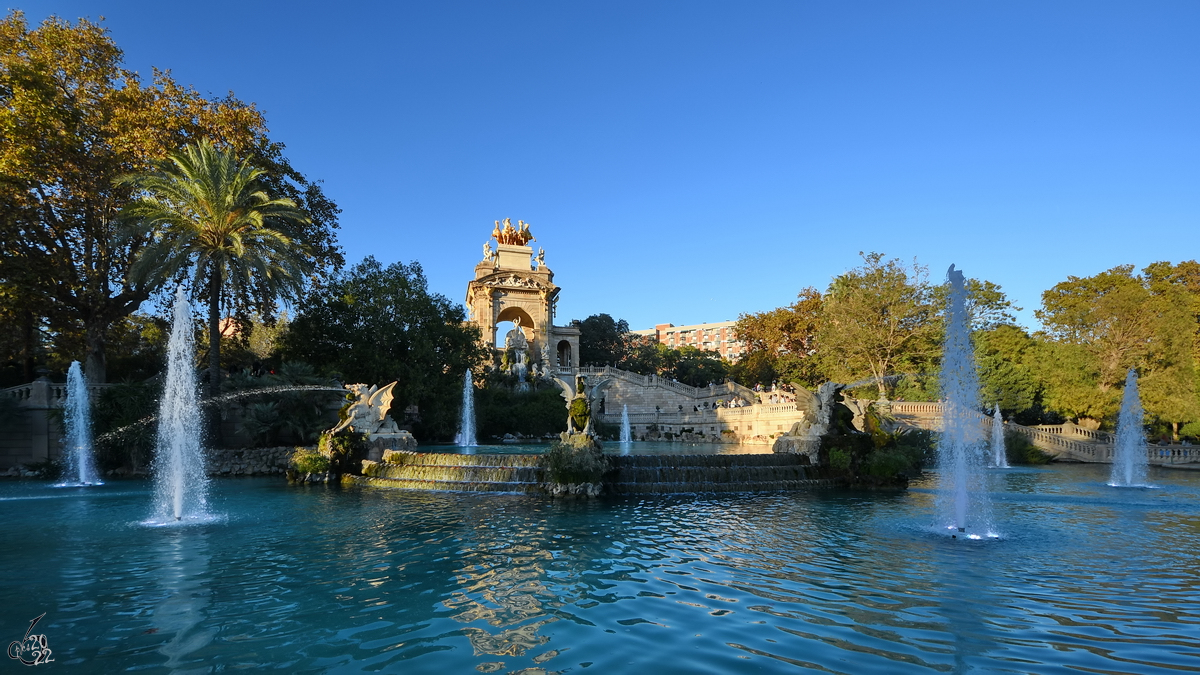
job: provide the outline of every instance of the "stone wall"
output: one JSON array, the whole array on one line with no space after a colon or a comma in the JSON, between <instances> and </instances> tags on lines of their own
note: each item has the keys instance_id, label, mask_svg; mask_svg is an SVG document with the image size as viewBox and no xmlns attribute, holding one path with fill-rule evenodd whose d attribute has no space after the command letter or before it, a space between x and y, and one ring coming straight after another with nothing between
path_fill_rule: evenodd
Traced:
<instances>
[{"instance_id":1,"label":"stone wall","mask_svg":"<svg viewBox=\"0 0 1200 675\"><path fill-rule=\"evenodd\" d=\"M685 442L706 442L768 445L804 418L804 413L792 402L769 404L758 403L754 392L731 383L695 388L659 378L645 377L622 373L605 384L601 396L604 400L604 413L597 414L598 420L607 424L620 425L623 407L627 407L634 440L677 440ZM742 407L714 407L719 400L728 403L735 398L752 404Z\"/></svg>"},{"instance_id":2,"label":"stone wall","mask_svg":"<svg viewBox=\"0 0 1200 675\"><path fill-rule=\"evenodd\" d=\"M206 450L206 466L208 475L216 476L282 475L289 466L290 458L296 449L293 445L267 448L211 449Z\"/></svg>"}]
</instances>

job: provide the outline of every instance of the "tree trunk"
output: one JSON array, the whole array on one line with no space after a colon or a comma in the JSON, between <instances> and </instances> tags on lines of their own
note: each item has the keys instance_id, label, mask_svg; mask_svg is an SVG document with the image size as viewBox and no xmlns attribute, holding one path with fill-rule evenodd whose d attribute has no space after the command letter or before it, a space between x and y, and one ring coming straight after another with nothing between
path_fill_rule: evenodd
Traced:
<instances>
[{"instance_id":1,"label":"tree trunk","mask_svg":"<svg viewBox=\"0 0 1200 675\"><path fill-rule=\"evenodd\" d=\"M209 301L209 394L212 398L220 394L220 324L219 307L221 284L221 276L219 267L215 267L210 280Z\"/></svg>"},{"instance_id":2,"label":"tree trunk","mask_svg":"<svg viewBox=\"0 0 1200 675\"><path fill-rule=\"evenodd\" d=\"M105 334L107 326L102 324L100 320L93 316L88 318L86 328L85 338L87 354L83 368L89 383L101 384L106 382L106 363Z\"/></svg>"},{"instance_id":3,"label":"tree trunk","mask_svg":"<svg viewBox=\"0 0 1200 675\"><path fill-rule=\"evenodd\" d=\"M1179 430L1179 422L1171 422L1172 431L1172 435L1173 441L1177 443L1180 441Z\"/></svg>"},{"instance_id":4,"label":"tree trunk","mask_svg":"<svg viewBox=\"0 0 1200 675\"><path fill-rule=\"evenodd\" d=\"M22 315L22 353L23 375L23 382L32 382L34 378L35 359L34 352L34 316L32 311L25 311Z\"/></svg>"}]
</instances>

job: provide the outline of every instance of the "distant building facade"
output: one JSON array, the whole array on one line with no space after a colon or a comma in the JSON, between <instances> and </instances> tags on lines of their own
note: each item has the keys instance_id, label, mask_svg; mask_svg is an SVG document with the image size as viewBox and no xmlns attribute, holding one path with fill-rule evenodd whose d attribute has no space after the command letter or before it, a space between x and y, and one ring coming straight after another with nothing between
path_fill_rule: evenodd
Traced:
<instances>
[{"instance_id":1,"label":"distant building facade","mask_svg":"<svg viewBox=\"0 0 1200 675\"><path fill-rule=\"evenodd\" d=\"M671 324L658 324L652 329L632 331L632 333L674 348L690 346L707 351L712 351L731 361L737 361L746 349L745 344L737 340L734 328L736 322L732 321L679 326Z\"/></svg>"}]
</instances>

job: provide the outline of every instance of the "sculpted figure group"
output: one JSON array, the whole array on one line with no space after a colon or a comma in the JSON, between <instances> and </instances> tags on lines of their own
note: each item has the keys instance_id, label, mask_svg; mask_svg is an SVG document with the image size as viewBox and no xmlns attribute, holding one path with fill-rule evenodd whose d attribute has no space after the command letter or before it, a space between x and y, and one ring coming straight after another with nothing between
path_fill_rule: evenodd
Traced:
<instances>
[{"instance_id":1,"label":"sculpted figure group","mask_svg":"<svg viewBox=\"0 0 1200 675\"><path fill-rule=\"evenodd\" d=\"M495 221L495 227L493 231L492 236L499 244L519 246L525 246L531 241L536 241L529 229L529 225L523 221L518 220L518 227L514 229L510 218L505 218L502 227L500 221Z\"/></svg>"}]
</instances>

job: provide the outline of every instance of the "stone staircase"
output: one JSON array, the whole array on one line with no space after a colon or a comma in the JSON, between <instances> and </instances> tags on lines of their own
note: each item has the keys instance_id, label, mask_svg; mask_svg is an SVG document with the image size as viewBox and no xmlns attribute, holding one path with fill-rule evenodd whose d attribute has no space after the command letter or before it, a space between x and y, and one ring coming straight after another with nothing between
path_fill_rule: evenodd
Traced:
<instances>
[{"instance_id":1,"label":"stone staircase","mask_svg":"<svg viewBox=\"0 0 1200 675\"><path fill-rule=\"evenodd\" d=\"M657 494L796 490L836 486L838 481L824 478L817 468L803 464L800 456L789 454L745 454L737 455L610 455L614 470L604 477L608 494ZM545 471L539 465L540 455L465 455L442 453L402 453L402 463L381 463L369 466L366 476L344 476L342 480L354 484L396 489L546 494Z\"/></svg>"},{"instance_id":2,"label":"stone staircase","mask_svg":"<svg viewBox=\"0 0 1200 675\"><path fill-rule=\"evenodd\" d=\"M367 476L347 476L353 483L399 489L480 492L537 493L543 492L544 470L538 464L540 455L500 455L492 454L464 455L444 453L402 453L403 463L380 463L369 468Z\"/></svg>"},{"instance_id":3,"label":"stone staircase","mask_svg":"<svg viewBox=\"0 0 1200 675\"><path fill-rule=\"evenodd\" d=\"M609 477L608 489L614 494L651 494L795 490L836 486L838 481L822 477L818 468L801 463L802 457L792 454L742 454L738 455L633 455L612 457L615 469Z\"/></svg>"}]
</instances>

